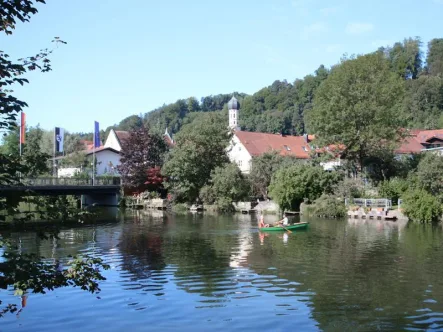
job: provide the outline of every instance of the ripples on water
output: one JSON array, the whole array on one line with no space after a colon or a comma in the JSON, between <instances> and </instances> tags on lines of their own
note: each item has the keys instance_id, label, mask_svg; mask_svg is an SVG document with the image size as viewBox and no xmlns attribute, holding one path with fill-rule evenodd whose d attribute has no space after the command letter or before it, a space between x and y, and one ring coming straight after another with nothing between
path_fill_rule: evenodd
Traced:
<instances>
[{"instance_id":1,"label":"ripples on water","mask_svg":"<svg viewBox=\"0 0 443 332\"><path fill-rule=\"evenodd\" d=\"M312 220L309 229L288 234L264 234L257 231L255 218L243 215L214 217L198 215L181 216L159 215L155 216L137 213L126 217L122 222L62 230L57 241L42 241L33 233L14 233L9 236L19 244L21 252L33 252L53 260L66 261L68 255L86 253L102 257L112 268L104 273L108 280L101 283L102 293L93 295L74 288L59 289L46 295L30 295L26 306L19 316L8 315L0 323L0 330L14 331L91 330L121 331L131 329L138 331L154 330L329 330L337 331L376 330L443 330L442 237L441 228L437 228L376 221L348 221ZM6 304L21 302L9 292L9 296L1 295Z\"/></svg>"}]
</instances>

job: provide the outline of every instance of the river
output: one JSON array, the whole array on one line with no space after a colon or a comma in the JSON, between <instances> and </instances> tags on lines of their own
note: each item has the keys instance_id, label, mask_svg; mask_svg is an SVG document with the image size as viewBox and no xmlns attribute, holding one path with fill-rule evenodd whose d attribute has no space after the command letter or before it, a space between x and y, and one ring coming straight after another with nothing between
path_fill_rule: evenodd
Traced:
<instances>
[{"instance_id":1,"label":"river","mask_svg":"<svg viewBox=\"0 0 443 332\"><path fill-rule=\"evenodd\" d=\"M306 219L311 223L307 230L285 233L263 234L258 231L255 216L245 215L223 216L201 214L171 215L155 212L135 211L120 217L120 220L98 225L61 229L59 240L42 240L33 232L2 234L17 243L20 251L36 253L49 259L65 261L68 255L86 253L101 257L112 267L103 274L108 279L100 283L100 294L91 294L76 288L62 288L46 294L30 294L20 315L6 314L0 321L0 331L145 331L149 330L214 331L240 330L245 331L267 330L278 331L354 331L443 329L443 235L441 226L436 227L383 221ZM20 298L12 295L12 291L1 291L2 303L16 303L20 306ZM266 222L276 220L276 216L266 216Z\"/></svg>"}]
</instances>

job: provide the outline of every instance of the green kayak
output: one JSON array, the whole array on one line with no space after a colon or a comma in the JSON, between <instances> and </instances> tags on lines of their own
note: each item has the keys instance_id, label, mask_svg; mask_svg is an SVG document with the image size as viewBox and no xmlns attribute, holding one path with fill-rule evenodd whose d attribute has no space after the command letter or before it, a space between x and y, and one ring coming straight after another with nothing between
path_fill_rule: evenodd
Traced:
<instances>
[{"instance_id":1,"label":"green kayak","mask_svg":"<svg viewBox=\"0 0 443 332\"><path fill-rule=\"evenodd\" d=\"M273 231L283 231L290 230L303 229L307 227L308 226L308 222L302 222L300 223L293 224L291 225L285 226L285 228L281 227L269 227L259 228L259 230L264 232Z\"/></svg>"}]
</instances>

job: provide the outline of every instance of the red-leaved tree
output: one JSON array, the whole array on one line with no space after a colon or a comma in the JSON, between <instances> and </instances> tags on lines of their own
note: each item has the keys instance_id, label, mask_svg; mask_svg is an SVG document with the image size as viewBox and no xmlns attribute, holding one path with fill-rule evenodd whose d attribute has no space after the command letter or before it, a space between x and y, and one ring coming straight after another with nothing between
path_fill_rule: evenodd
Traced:
<instances>
[{"instance_id":1,"label":"red-leaved tree","mask_svg":"<svg viewBox=\"0 0 443 332\"><path fill-rule=\"evenodd\" d=\"M158 184L159 176L155 170L161 168L167 147L166 143L160 135L150 133L148 125L137 128L133 128L129 133L129 137L122 142L121 159L121 163L117 168L122 177L122 181L126 191L135 193L139 193L152 188L154 184Z\"/></svg>"},{"instance_id":2,"label":"red-leaved tree","mask_svg":"<svg viewBox=\"0 0 443 332\"><path fill-rule=\"evenodd\" d=\"M151 191L155 191L159 192L163 190L163 183L165 178L161 175L161 167L159 166L154 166L156 167L152 167L147 170L147 178L145 183L146 187L147 190Z\"/></svg>"}]
</instances>

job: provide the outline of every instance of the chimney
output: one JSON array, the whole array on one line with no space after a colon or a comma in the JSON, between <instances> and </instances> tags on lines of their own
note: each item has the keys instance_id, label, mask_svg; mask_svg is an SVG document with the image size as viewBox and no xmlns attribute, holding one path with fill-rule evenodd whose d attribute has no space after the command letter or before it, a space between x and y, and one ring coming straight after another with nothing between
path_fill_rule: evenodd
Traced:
<instances>
[{"instance_id":1,"label":"chimney","mask_svg":"<svg viewBox=\"0 0 443 332\"><path fill-rule=\"evenodd\" d=\"M305 143L309 143L308 134L304 133L306 134L303 134L303 136Z\"/></svg>"}]
</instances>

